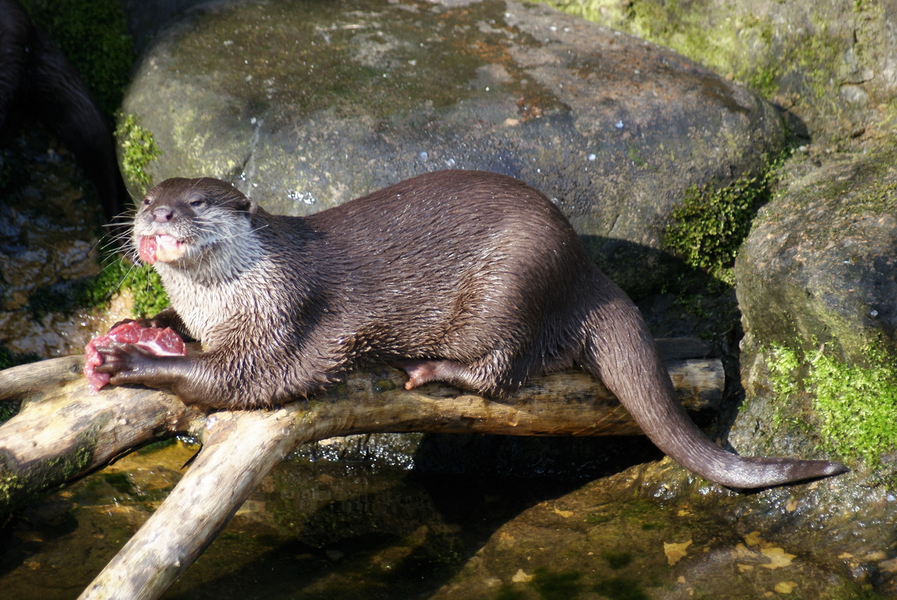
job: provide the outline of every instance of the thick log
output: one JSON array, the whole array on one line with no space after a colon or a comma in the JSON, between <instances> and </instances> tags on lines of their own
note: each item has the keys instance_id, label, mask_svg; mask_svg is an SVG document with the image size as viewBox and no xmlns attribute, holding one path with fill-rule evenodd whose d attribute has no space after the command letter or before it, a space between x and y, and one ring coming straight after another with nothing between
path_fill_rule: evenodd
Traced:
<instances>
[{"instance_id":1,"label":"thick log","mask_svg":"<svg viewBox=\"0 0 897 600\"><path fill-rule=\"evenodd\" d=\"M640 433L638 427L604 386L584 373L566 372L535 378L510 401L493 401L434 383L412 391L403 390L404 374L389 368L354 373L319 397L273 410L207 414L184 405L168 392L139 388L109 387L94 395L79 376L80 358L68 357L0 372L0 399L22 399L22 411L0 427L0 510L19 506L36 493L65 484L101 467L144 443L180 433L192 434L204 444L196 460L166 500L83 594L83 598L156 598L199 556L267 473L300 444L340 435L383 432L475 432L512 435L615 435ZM718 359L681 359L683 351L662 343L668 354L681 357L667 362L678 394L688 410L715 409L723 390L723 371Z\"/></svg>"},{"instance_id":2,"label":"thick log","mask_svg":"<svg viewBox=\"0 0 897 600\"><path fill-rule=\"evenodd\" d=\"M0 426L0 514L8 513L41 493L72 482L147 443L182 433L204 440L208 415L198 409L185 406L171 393L139 387L108 387L100 393L91 392L80 374L82 359L78 356L49 360L0 372L0 400L22 400L20 413ZM403 390L404 373L385 367L378 372L356 372L318 398L343 426L328 435L398 431L478 432L511 435L628 435L641 433L636 424L602 384L583 373L571 371L535 378L509 402L493 402L446 386L430 385L411 391ZM714 410L722 393L723 375L719 361L714 359L668 360L670 372L681 401L689 411ZM306 419L322 417L310 409Z\"/></svg>"},{"instance_id":3,"label":"thick log","mask_svg":"<svg viewBox=\"0 0 897 600\"><path fill-rule=\"evenodd\" d=\"M0 514L5 514L45 492L74 481L112 462L119 457L150 442L201 427L207 417L203 412L186 406L171 394L146 388L108 388L99 393L92 393L81 373L83 357L72 356L16 367L0 372L0 400L16 399L22 402L19 413L0 426ZM41 385L37 377L46 377Z\"/></svg>"}]
</instances>

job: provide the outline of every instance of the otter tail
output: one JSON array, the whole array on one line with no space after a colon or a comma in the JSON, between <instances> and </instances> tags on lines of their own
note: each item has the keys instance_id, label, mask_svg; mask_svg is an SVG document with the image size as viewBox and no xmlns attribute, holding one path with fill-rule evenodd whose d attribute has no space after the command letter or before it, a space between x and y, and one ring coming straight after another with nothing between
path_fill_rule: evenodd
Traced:
<instances>
[{"instance_id":1,"label":"otter tail","mask_svg":"<svg viewBox=\"0 0 897 600\"><path fill-rule=\"evenodd\" d=\"M683 467L707 479L729 487L744 489L766 487L840 474L849 470L839 463L828 461L797 460L769 457L745 458L724 450L711 441L693 422L675 398L670 377L638 310L616 285L607 280L598 287L604 292L599 305L588 318L583 359L583 366L602 381L614 393L654 444Z\"/></svg>"}]
</instances>

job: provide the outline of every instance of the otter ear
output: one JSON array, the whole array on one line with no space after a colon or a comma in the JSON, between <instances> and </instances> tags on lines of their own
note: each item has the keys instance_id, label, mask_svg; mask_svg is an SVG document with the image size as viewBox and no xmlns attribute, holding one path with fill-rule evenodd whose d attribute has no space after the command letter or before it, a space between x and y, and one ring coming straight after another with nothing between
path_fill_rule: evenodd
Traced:
<instances>
[{"instance_id":1,"label":"otter ear","mask_svg":"<svg viewBox=\"0 0 897 600\"><path fill-rule=\"evenodd\" d=\"M243 194L239 194L239 197L234 204L233 207L235 211L242 212L251 218L257 211L258 207L258 203Z\"/></svg>"}]
</instances>

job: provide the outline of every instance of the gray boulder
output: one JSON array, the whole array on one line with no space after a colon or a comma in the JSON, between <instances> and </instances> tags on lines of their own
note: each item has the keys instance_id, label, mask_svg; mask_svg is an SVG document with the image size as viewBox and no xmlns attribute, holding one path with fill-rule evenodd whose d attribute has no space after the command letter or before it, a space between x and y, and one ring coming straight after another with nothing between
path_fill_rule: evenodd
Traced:
<instances>
[{"instance_id":1,"label":"gray boulder","mask_svg":"<svg viewBox=\"0 0 897 600\"><path fill-rule=\"evenodd\" d=\"M762 209L736 263L737 290L749 347L774 343L811 350L823 343L831 353L845 361L859 364L866 363L871 344L881 342L893 349L897 340L897 217L894 210L897 199L897 173L893 151L857 156L844 154L816 166L809 161L791 167L788 184L776 200Z\"/></svg>"},{"instance_id":2,"label":"gray boulder","mask_svg":"<svg viewBox=\"0 0 897 600\"><path fill-rule=\"evenodd\" d=\"M631 291L663 280L674 266L659 255L670 210L690 186L724 183L759 171L783 143L783 128L776 110L750 93L670 51L545 7L509 2L390 3L362 0L333 3L272 2L227 2L202 5L162 33L144 53L123 106L154 134L163 155L148 168L153 182L172 176L210 175L230 180L276 213L303 214L323 209L421 172L448 168L483 169L519 177L555 200L585 237L600 265Z\"/></svg>"}]
</instances>

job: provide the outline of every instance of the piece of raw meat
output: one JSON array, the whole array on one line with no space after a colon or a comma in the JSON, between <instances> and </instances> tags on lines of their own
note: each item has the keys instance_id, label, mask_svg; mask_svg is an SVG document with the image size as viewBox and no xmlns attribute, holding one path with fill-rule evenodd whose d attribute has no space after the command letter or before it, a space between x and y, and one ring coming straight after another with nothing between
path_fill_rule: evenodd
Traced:
<instances>
[{"instance_id":1,"label":"piece of raw meat","mask_svg":"<svg viewBox=\"0 0 897 600\"><path fill-rule=\"evenodd\" d=\"M158 355L186 355L186 346L182 339L171 328L154 328L143 327L133 321L118 325L105 334L94 338L88 343L85 349L85 363L83 371L92 391L98 391L110 381L110 374L106 373L96 372L95 368L103 363L103 358L95 348L96 344L101 346L113 341L136 345Z\"/></svg>"}]
</instances>

